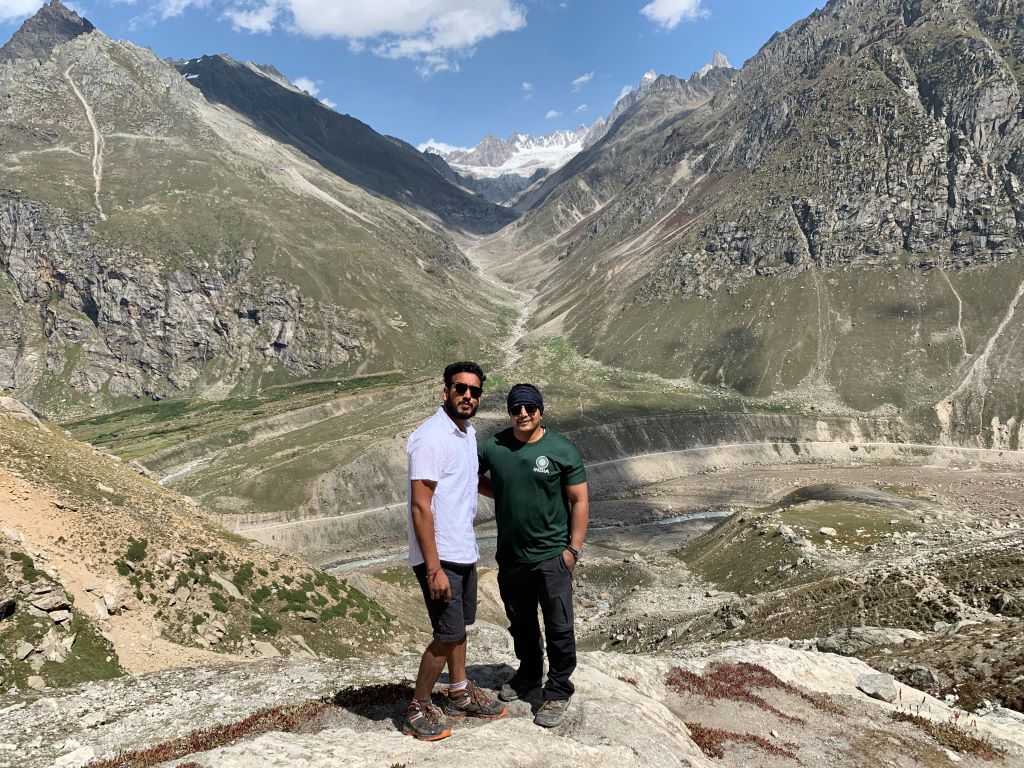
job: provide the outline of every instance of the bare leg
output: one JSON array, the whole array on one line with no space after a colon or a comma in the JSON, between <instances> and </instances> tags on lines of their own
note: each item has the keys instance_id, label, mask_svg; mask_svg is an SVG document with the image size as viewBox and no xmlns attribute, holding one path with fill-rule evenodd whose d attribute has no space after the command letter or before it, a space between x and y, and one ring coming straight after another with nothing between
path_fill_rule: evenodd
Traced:
<instances>
[{"instance_id":1,"label":"bare leg","mask_svg":"<svg viewBox=\"0 0 1024 768\"><path fill-rule=\"evenodd\" d=\"M453 643L447 643L434 639L426 649L422 655L415 688L415 697L422 701L428 700L441 672L451 656L457 644ZM464 676L465 658L465 637L462 642L462 668Z\"/></svg>"},{"instance_id":2,"label":"bare leg","mask_svg":"<svg viewBox=\"0 0 1024 768\"><path fill-rule=\"evenodd\" d=\"M449 674L449 683L454 684L459 683L466 679L467 640L465 634L460 640L452 644L447 659Z\"/></svg>"}]
</instances>

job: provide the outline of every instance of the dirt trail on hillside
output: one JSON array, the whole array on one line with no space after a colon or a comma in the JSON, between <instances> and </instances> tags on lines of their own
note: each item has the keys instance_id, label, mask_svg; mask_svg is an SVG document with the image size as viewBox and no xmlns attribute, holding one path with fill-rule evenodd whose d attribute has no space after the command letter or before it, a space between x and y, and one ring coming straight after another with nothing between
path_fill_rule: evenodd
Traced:
<instances>
[{"instance_id":1,"label":"dirt trail on hillside","mask_svg":"<svg viewBox=\"0 0 1024 768\"><path fill-rule=\"evenodd\" d=\"M526 336L526 331L530 316L530 306L535 294L514 288L499 278L496 271L503 263L502 259L512 259L512 252L507 240L496 240L492 237L484 240L476 240L464 249L467 256L473 264L479 268L481 278L502 293L508 295L517 311L517 318L509 336L500 346L505 354L504 368L512 368L519 361L521 354L517 347L519 342Z\"/></svg>"},{"instance_id":2,"label":"dirt trail on hillside","mask_svg":"<svg viewBox=\"0 0 1024 768\"><path fill-rule=\"evenodd\" d=\"M12 529L24 536L24 541L44 553L47 560L36 564L41 570L55 570L65 590L75 603L75 609L95 620L97 615L94 605L97 598L86 589L104 586L117 577L101 571L70 543L73 533L82 530L86 523L71 510L58 507L51 495L38 489L24 479L0 468L0 529ZM128 673L146 673L174 667L224 663L224 657L211 652L175 645L161 638L159 624L147 607L143 606L138 609L98 621L97 625L103 635L113 646L122 667Z\"/></svg>"},{"instance_id":3,"label":"dirt trail on hillside","mask_svg":"<svg viewBox=\"0 0 1024 768\"><path fill-rule=\"evenodd\" d=\"M103 172L105 142L97 123L90 105L71 77L71 66L64 71L64 76L71 88L83 107L93 135L93 147L92 172L94 179L94 203L101 219L106 220L107 216L103 210L100 200Z\"/></svg>"}]
</instances>

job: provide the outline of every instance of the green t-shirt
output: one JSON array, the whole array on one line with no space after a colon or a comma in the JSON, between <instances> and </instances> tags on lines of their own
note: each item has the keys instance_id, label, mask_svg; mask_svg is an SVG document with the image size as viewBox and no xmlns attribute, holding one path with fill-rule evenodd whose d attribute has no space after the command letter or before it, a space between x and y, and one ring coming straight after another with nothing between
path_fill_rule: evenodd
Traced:
<instances>
[{"instance_id":1,"label":"green t-shirt","mask_svg":"<svg viewBox=\"0 0 1024 768\"><path fill-rule=\"evenodd\" d=\"M515 438L513 430L509 428L484 440L478 447L480 475L489 472L494 495L498 534L496 558L499 563L536 563L561 553L569 541L569 504L565 487L586 482L586 476L581 457L573 442L547 428L539 440L525 444Z\"/></svg>"}]
</instances>

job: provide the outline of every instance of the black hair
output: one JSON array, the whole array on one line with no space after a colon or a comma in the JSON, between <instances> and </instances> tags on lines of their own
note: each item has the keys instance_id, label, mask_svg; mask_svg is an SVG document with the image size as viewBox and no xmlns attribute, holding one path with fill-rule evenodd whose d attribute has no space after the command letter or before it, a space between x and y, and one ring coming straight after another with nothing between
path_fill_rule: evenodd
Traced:
<instances>
[{"instance_id":1,"label":"black hair","mask_svg":"<svg viewBox=\"0 0 1024 768\"><path fill-rule=\"evenodd\" d=\"M460 373L469 373L477 376L480 380L482 386L486 379L486 376L480 366L474 362L466 361L451 363L444 369L443 376L444 384L447 389L451 387L454 376Z\"/></svg>"}]
</instances>

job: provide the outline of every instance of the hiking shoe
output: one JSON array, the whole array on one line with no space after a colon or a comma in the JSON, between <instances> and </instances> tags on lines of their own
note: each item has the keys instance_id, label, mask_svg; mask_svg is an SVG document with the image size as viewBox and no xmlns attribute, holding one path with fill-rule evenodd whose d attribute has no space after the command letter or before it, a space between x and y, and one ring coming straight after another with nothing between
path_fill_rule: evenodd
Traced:
<instances>
[{"instance_id":1,"label":"hiking shoe","mask_svg":"<svg viewBox=\"0 0 1024 768\"><path fill-rule=\"evenodd\" d=\"M502 685L498 695L499 699L506 702L514 701L521 698L531 690L540 687L542 681L538 680L523 681L514 677L509 681Z\"/></svg>"},{"instance_id":2,"label":"hiking shoe","mask_svg":"<svg viewBox=\"0 0 1024 768\"><path fill-rule=\"evenodd\" d=\"M404 718L403 733L424 741L435 741L443 739L451 735L451 730L442 724L440 711L429 702L422 702L414 698L409 705Z\"/></svg>"},{"instance_id":3,"label":"hiking shoe","mask_svg":"<svg viewBox=\"0 0 1024 768\"><path fill-rule=\"evenodd\" d=\"M446 690L442 709L446 715L454 717L462 717L471 716L486 720L494 720L504 717L507 713L507 708L471 681L468 681L467 687L460 690Z\"/></svg>"},{"instance_id":4,"label":"hiking shoe","mask_svg":"<svg viewBox=\"0 0 1024 768\"><path fill-rule=\"evenodd\" d=\"M560 699L558 700L545 700L537 712L534 719L534 723L545 728L552 728L562 724L569 707L569 699Z\"/></svg>"}]
</instances>

